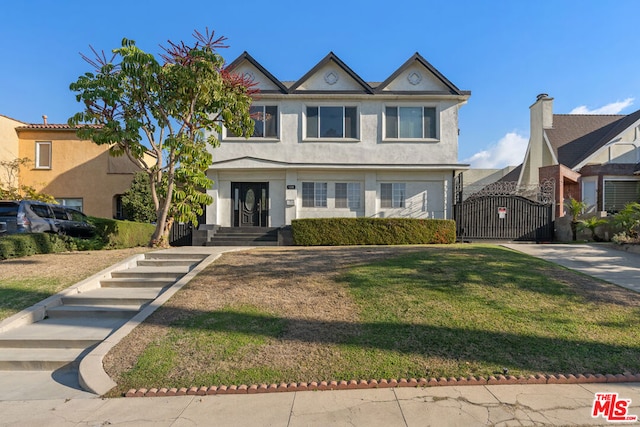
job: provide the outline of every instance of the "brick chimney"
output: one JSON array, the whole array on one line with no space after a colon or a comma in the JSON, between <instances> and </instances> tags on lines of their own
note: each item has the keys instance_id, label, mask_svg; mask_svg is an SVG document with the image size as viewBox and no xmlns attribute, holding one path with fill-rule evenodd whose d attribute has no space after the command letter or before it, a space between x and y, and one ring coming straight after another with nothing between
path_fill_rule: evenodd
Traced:
<instances>
[{"instance_id":1,"label":"brick chimney","mask_svg":"<svg viewBox=\"0 0 640 427\"><path fill-rule=\"evenodd\" d=\"M46 125L48 124L47 121L48 118L47 115L43 115L42 117L43 121L43 124Z\"/></svg>"}]
</instances>

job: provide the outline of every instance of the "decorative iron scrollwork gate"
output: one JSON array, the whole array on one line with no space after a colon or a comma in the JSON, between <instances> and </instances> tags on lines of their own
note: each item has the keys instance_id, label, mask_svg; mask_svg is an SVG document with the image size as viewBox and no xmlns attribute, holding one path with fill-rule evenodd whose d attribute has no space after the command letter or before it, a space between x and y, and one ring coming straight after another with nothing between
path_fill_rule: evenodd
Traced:
<instances>
[{"instance_id":1,"label":"decorative iron scrollwork gate","mask_svg":"<svg viewBox=\"0 0 640 427\"><path fill-rule=\"evenodd\" d=\"M541 185L533 187L526 187L518 186L516 182L497 182L481 187L463 187L463 174L456 176L454 207L454 218L456 222L458 239L463 241L480 240L547 241L553 240L553 221L554 181L545 181Z\"/></svg>"}]
</instances>

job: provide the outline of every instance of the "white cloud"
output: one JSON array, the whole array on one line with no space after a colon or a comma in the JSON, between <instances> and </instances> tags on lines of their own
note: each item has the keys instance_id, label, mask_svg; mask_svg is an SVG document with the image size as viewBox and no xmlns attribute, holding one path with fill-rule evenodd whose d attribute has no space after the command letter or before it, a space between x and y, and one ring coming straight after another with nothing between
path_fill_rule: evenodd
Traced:
<instances>
[{"instance_id":1,"label":"white cloud","mask_svg":"<svg viewBox=\"0 0 640 427\"><path fill-rule=\"evenodd\" d=\"M463 163L469 163L472 168L476 168L499 169L508 166L512 166L519 165L523 161L529 139L515 132L509 132L495 144L490 146L486 149L477 153L463 161Z\"/></svg>"},{"instance_id":2,"label":"white cloud","mask_svg":"<svg viewBox=\"0 0 640 427\"><path fill-rule=\"evenodd\" d=\"M632 105L634 101L634 98L628 98L623 101L614 102L592 110L588 109L587 106L582 105L577 107L572 110L569 114L617 114L626 108Z\"/></svg>"}]
</instances>

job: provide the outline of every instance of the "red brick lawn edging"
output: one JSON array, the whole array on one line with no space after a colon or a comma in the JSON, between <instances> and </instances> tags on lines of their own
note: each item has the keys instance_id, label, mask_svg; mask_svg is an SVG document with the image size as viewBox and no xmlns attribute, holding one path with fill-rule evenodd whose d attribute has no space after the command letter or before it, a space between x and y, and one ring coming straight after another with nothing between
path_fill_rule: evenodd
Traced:
<instances>
[{"instance_id":1,"label":"red brick lawn edging","mask_svg":"<svg viewBox=\"0 0 640 427\"><path fill-rule=\"evenodd\" d=\"M326 381L306 383L292 383L228 386L223 385L207 387L171 388L131 389L123 395L127 397L151 397L197 395L254 394L260 393L281 392L362 389L399 387L465 386L478 385L538 384L570 384L640 382L640 374L628 374L608 374L548 375L531 375L527 376L497 375L486 378L473 376L456 378L435 378L375 380Z\"/></svg>"}]
</instances>

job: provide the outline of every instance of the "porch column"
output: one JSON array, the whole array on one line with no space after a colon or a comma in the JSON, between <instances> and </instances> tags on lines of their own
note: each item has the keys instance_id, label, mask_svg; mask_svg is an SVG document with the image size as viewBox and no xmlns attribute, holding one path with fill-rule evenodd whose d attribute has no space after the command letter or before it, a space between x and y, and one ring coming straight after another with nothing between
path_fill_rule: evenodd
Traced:
<instances>
[{"instance_id":1,"label":"porch column","mask_svg":"<svg viewBox=\"0 0 640 427\"><path fill-rule=\"evenodd\" d=\"M377 215L376 207L377 197L377 174L374 172L366 172L365 175L365 181L364 185L365 195L364 205L365 209L364 216L367 217L373 217Z\"/></svg>"},{"instance_id":2,"label":"porch column","mask_svg":"<svg viewBox=\"0 0 640 427\"><path fill-rule=\"evenodd\" d=\"M209 171L208 176L213 182L213 186L205 191L206 193L214 199L211 205L207 206L206 211L206 219L205 217L206 224L217 224L218 217L218 213L217 211L220 205L219 200L219 177L217 172L213 172Z\"/></svg>"},{"instance_id":3,"label":"porch column","mask_svg":"<svg viewBox=\"0 0 640 427\"><path fill-rule=\"evenodd\" d=\"M291 225L291 221L297 217L296 212L297 212L298 194L298 190L302 190L297 188L298 184L298 179L297 170L286 170L285 183L285 225Z\"/></svg>"}]
</instances>

